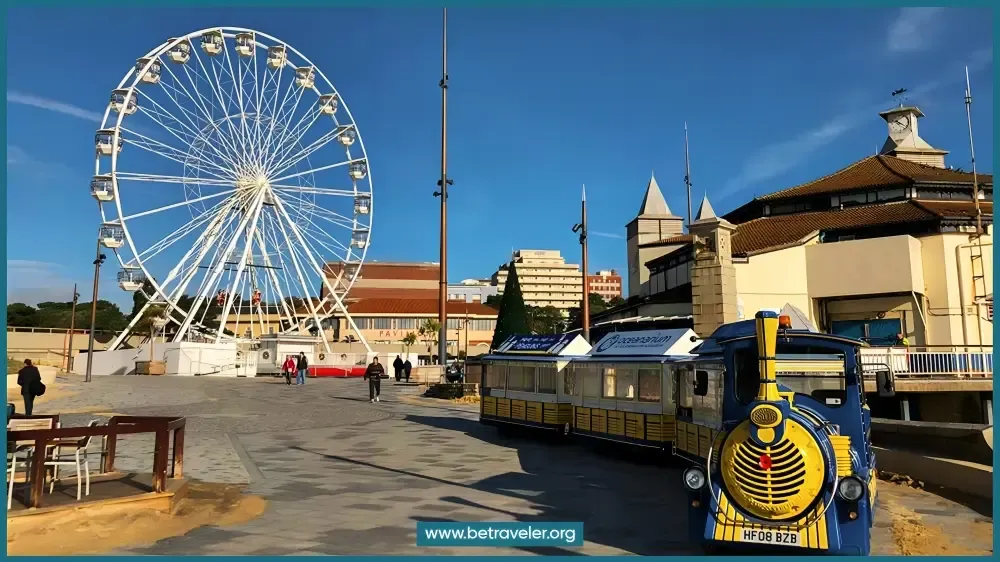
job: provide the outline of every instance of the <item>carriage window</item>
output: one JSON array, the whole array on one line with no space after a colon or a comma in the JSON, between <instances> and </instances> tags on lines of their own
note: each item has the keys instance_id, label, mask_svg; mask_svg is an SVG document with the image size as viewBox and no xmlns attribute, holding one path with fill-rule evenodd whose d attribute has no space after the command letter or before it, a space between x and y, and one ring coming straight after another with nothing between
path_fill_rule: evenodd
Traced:
<instances>
[{"instance_id":1,"label":"carriage window","mask_svg":"<svg viewBox=\"0 0 1000 562\"><path fill-rule=\"evenodd\" d=\"M696 396L706 396L709 391L709 376L708 371L702 370L697 370L695 373L693 388L693 394Z\"/></svg>"},{"instance_id":2,"label":"carriage window","mask_svg":"<svg viewBox=\"0 0 1000 562\"><path fill-rule=\"evenodd\" d=\"M757 349L741 349L735 351L734 356L735 378L735 392L737 400L743 405L747 405L755 401L759 390L761 375L759 369L759 363Z\"/></svg>"},{"instance_id":3,"label":"carriage window","mask_svg":"<svg viewBox=\"0 0 1000 562\"><path fill-rule=\"evenodd\" d=\"M537 378L537 392L545 394L556 394L556 367L553 365L543 365L536 368Z\"/></svg>"},{"instance_id":4,"label":"carriage window","mask_svg":"<svg viewBox=\"0 0 1000 562\"><path fill-rule=\"evenodd\" d=\"M534 366L510 364L508 368L507 385L507 390L526 392L534 392Z\"/></svg>"},{"instance_id":5,"label":"carriage window","mask_svg":"<svg viewBox=\"0 0 1000 562\"><path fill-rule=\"evenodd\" d=\"M845 365L843 356L834 355L786 356L779 355L776 362L777 380L779 384L798 394L810 396L828 407L840 407L846 402L846 388Z\"/></svg>"},{"instance_id":6,"label":"carriage window","mask_svg":"<svg viewBox=\"0 0 1000 562\"><path fill-rule=\"evenodd\" d=\"M614 397L620 400L634 400L636 397L636 371L633 367L618 368L615 378L615 392Z\"/></svg>"},{"instance_id":7,"label":"carriage window","mask_svg":"<svg viewBox=\"0 0 1000 562\"><path fill-rule=\"evenodd\" d=\"M572 368L568 368L564 370L563 381L563 394L569 396L575 396L576 394L577 387L576 383L577 369Z\"/></svg>"},{"instance_id":8,"label":"carriage window","mask_svg":"<svg viewBox=\"0 0 1000 562\"><path fill-rule=\"evenodd\" d=\"M494 388L500 390L505 389L506 379L505 374L505 365L501 363L496 363L483 366L486 371L486 386L489 388Z\"/></svg>"},{"instance_id":9,"label":"carriage window","mask_svg":"<svg viewBox=\"0 0 1000 562\"><path fill-rule=\"evenodd\" d=\"M603 398L615 398L616 380L616 376L617 374L615 368L603 368L603 379L604 383L603 394Z\"/></svg>"},{"instance_id":10,"label":"carriage window","mask_svg":"<svg viewBox=\"0 0 1000 562\"><path fill-rule=\"evenodd\" d=\"M661 373L659 368L640 368L638 372L639 401L659 402L661 399Z\"/></svg>"},{"instance_id":11,"label":"carriage window","mask_svg":"<svg viewBox=\"0 0 1000 562\"><path fill-rule=\"evenodd\" d=\"M601 368L594 366L587 366L580 371L583 379L583 384L584 396L590 398L601 398Z\"/></svg>"},{"instance_id":12,"label":"carriage window","mask_svg":"<svg viewBox=\"0 0 1000 562\"><path fill-rule=\"evenodd\" d=\"M688 408L693 408L693 392L694 371L687 369L681 369L679 373L679 378L678 393L679 397L678 402L679 407Z\"/></svg>"}]
</instances>

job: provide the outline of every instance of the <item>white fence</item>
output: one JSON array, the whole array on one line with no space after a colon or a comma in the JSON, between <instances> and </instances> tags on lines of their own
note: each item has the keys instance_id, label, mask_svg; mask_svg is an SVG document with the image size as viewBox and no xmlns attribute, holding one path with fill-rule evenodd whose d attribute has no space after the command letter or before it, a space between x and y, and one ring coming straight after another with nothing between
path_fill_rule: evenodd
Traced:
<instances>
[{"instance_id":1,"label":"white fence","mask_svg":"<svg viewBox=\"0 0 1000 562\"><path fill-rule=\"evenodd\" d=\"M861 362L865 376L873 377L876 372L890 369L896 377L905 378L947 379L954 378L993 378L993 347L874 347L861 349Z\"/></svg>"},{"instance_id":2,"label":"white fence","mask_svg":"<svg viewBox=\"0 0 1000 562\"><path fill-rule=\"evenodd\" d=\"M183 342L157 343L154 349L154 359L166 362L166 375L175 376L202 376L255 377L257 369L257 358L254 352L241 350L234 344L218 344ZM150 359L150 351L147 343L137 349L130 349L94 352L92 374L96 376L113 375L134 375L136 361L145 361ZM74 372L83 374L86 367L86 354L78 354L74 364Z\"/></svg>"}]
</instances>

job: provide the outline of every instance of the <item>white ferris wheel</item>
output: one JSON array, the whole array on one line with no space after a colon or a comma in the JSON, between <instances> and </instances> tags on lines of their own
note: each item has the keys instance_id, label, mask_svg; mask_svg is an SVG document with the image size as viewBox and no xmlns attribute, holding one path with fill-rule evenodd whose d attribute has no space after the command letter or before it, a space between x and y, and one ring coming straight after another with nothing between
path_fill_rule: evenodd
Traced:
<instances>
[{"instance_id":1,"label":"white ferris wheel","mask_svg":"<svg viewBox=\"0 0 1000 562\"><path fill-rule=\"evenodd\" d=\"M343 317L367 349L367 343L345 308L344 299L358 277L369 244L373 212L371 173L361 134L339 92L313 63L288 44L258 31L229 27L206 29L166 41L138 60L113 91L96 139L96 163L90 191L99 204L102 221L98 243L114 252L120 265L119 286L126 291L142 291L149 301L109 349L118 348L151 305L163 307L172 341L247 342L268 333L295 334L321 331L333 316Z\"/></svg>"}]
</instances>

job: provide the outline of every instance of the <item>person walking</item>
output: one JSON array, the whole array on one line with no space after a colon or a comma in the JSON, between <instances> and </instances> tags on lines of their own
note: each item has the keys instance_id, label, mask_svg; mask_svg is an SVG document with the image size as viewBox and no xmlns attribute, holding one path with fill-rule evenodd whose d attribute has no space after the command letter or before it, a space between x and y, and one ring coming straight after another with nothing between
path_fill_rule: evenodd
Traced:
<instances>
[{"instance_id":1,"label":"person walking","mask_svg":"<svg viewBox=\"0 0 1000 562\"><path fill-rule=\"evenodd\" d=\"M408 383L409 381L412 369L412 365L408 357L403 364L403 374L406 382Z\"/></svg>"},{"instance_id":2,"label":"person walking","mask_svg":"<svg viewBox=\"0 0 1000 562\"><path fill-rule=\"evenodd\" d=\"M297 359L296 366L297 370L296 385L305 385L305 380L308 367L308 362L304 353L301 351Z\"/></svg>"},{"instance_id":3,"label":"person walking","mask_svg":"<svg viewBox=\"0 0 1000 562\"><path fill-rule=\"evenodd\" d=\"M398 383L401 380L403 368L403 361L398 354L393 364L395 379Z\"/></svg>"},{"instance_id":4,"label":"person walking","mask_svg":"<svg viewBox=\"0 0 1000 562\"><path fill-rule=\"evenodd\" d=\"M370 393L370 402L374 403L379 401L380 387L381 378L384 373L384 367L380 364L377 356L375 356L370 364L367 366L364 378L368 380Z\"/></svg>"},{"instance_id":5,"label":"person walking","mask_svg":"<svg viewBox=\"0 0 1000 562\"><path fill-rule=\"evenodd\" d=\"M21 389L21 393L25 407L25 415L32 416L33 408L33 404L35 397L40 396L44 393L44 387L39 370L32 363L30 359L24 359L24 366L19 370L17 382Z\"/></svg>"},{"instance_id":6,"label":"person walking","mask_svg":"<svg viewBox=\"0 0 1000 562\"><path fill-rule=\"evenodd\" d=\"M292 377L293 373L297 371L297 363L294 356L290 355L286 357L286 359L282 366L282 370L286 381L286 385L291 385Z\"/></svg>"}]
</instances>

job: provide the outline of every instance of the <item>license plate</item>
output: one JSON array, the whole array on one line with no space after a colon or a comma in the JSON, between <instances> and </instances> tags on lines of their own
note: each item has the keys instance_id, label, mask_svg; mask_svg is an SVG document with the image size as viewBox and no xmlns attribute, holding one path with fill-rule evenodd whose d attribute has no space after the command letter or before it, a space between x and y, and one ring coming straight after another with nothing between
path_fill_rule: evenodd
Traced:
<instances>
[{"instance_id":1,"label":"license plate","mask_svg":"<svg viewBox=\"0 0 1000 562\"><path fill-rule=\"evenodd\" d=\"M798 533L794 532L754 529L742 529L742 537L741 542L773 545L790 546L796 547L800 546Z\"/></svg>"}]
</instances>

